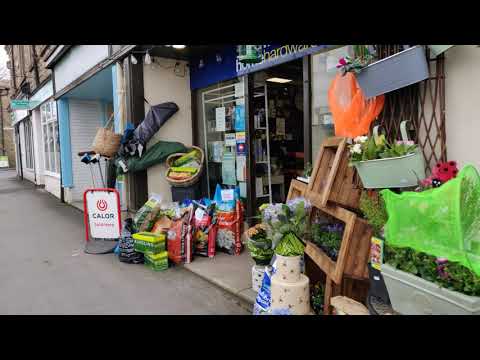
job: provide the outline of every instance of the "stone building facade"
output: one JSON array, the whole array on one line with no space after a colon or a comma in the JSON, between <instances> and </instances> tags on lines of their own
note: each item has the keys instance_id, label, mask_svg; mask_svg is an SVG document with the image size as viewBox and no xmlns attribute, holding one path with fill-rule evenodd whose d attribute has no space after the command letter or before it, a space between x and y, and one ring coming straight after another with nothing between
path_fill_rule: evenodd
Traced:
<instances>
[{"instance_id":1,"label":"stone building facade","mask_svg":"<svg viewBox=\"0 0 480 360\"><path fill-rule=\"evenodd\" d=\"M9 57L9 61L7 65L10 71L10 95L12 99L17 98L23 94L27 96L35 92L35 89L39 87L49 79L51 75L51 71L46 68L45 60L54 52L58 45L5 45L5 49Z\"/></svg>"},{"instance_id":2,"label":"stone building facade","mask_svg":"<svg viewBox=\"0 0 480 360\"><path fill-rule=\"evenodd\" d=\"M11 118L10 114L8 110L10 101L9 94L10 89L10 85L8 81L2 80L4 81L0 81L0 155L4 155L8 156L9 167L15 167L16 160L15 153L14 133L13 128L11 124Z\"/></svg>"}]
</instances>

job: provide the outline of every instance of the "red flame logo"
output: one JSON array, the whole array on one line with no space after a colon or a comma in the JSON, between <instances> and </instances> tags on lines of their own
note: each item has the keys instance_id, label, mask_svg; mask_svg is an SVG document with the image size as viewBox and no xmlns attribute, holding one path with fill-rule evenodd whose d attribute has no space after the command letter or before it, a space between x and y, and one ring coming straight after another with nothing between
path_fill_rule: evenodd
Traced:
<instances>
[{"instance_id":1,"label":"red flame logo","mask_svg":"<svg viewBox=\"0 0 480 360\"><path fill-rule=\"evenodd\" d=\"M108 205L106 201L101 199L102 200L98 200L96 206L97 204L97 209L100 211L106 211L108 207Z\"/></svg>"}]
</instances>

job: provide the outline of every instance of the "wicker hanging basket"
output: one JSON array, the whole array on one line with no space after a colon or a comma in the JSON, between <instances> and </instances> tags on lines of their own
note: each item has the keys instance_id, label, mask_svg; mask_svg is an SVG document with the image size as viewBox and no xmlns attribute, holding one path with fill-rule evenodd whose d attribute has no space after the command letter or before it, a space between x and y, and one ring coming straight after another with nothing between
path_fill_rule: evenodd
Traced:
<instances>
[{"instance_id":1,"label":"wicker hanging basket","mask_svg":"<svg viewBox=\"0 0 480 360\"><path fill-rule=\"evenodd\" d=\"M205 165L205 158L204 151L200 148L192 145L190 150L197 150L201 154L200 159L200 167L198 171L192 176L188 178L179 180L169 178L168 176L170 171L170 169L173 165L174 161L187 153L176 153L172 154L167 158L166 163L168 168L165 174L165 177L169 183L173 187L188 187L193 185L198 182L203 172Z\"/></svg>"},{"instance_id":2,"label":"wicker hanging basket","mask_svg":"<svg viewBox=\"0 0 480 360\"><path fill-rule=\"evenodd\" d=\"M112 114L107 122L103 128L99 128L94 139L92 147L93 151L96 153L106 157L114 157L119 149L121 142L122 136L121 134L117 134L110 128L113 124L112 119L113 121L114 114Z\"/></svg>"}]
</instances>

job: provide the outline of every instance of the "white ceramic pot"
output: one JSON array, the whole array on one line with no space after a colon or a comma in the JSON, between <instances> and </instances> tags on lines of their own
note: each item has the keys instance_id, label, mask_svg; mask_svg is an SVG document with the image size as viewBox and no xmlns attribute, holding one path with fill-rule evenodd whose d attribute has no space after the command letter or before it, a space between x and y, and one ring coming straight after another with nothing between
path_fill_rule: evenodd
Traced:
<instances>
[{"instance_id":1,"label":"white ceramic pot","mask_svg":"<svg viewBox=\"0 0 480 360\"><path fill-rule=\"evenodd\" d=\"M301 272L301 264L302 256L292 256L288 257L276 255L276 274L280 280L289 283L294 283L299 281Z\"/></svg>"},{"instance_id":2,"label":"white ceramic pot","mask_svg":"<svg viewBox=\"0 0 480 360\"><path fill-rule=\"evenodd\" d=\"M254 265L252 268L252 289L256 292L258 292L261 288L265 272L265 266Z\"/></svg>"}]
</instances>

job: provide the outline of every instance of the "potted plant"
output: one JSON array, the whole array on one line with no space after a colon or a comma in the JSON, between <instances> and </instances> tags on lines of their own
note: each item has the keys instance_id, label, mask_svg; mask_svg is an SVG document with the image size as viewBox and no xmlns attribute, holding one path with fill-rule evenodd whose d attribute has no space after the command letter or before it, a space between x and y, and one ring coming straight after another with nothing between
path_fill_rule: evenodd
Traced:
<instances>
[{"instance_id":1,"label":"potted plant","mask_svg":"<svg viewBox=\"0 0 480 360\"><path fill-rule=\"evenodd\" d=\"M421 44L416 46L409 47L400 52L380 60L374 62L362 68L356 76L359 85L367 99L387 93L410 85L424 80L429 77L429 70L424 48Z\"/></svg>"},{"instance_id":2,"label":"potted plant","mask_svg":"<svg viewBox=\"0 0 480 360\"><path fill-rule=\"evenodd\" d=\"M267 236L267 229L265 225L260 223L248 229L247 234L248 239L247 242L247 247L250 252L252 258L257 266L265 266L270 264L272 258L274 253L271 240Z\"/></svg>"},{"instance_id":3,"label":"potted plant","mask_svg":"<svg viewBox=\"0 0 480 360\"><path fill-rule=\"evenodd\" d=\"M361 136L354 139L354 144L349 146L350 154L350 164L355 166L362 181L363 187L367 189L378 188L397 188L412 187L418 185L418 181L425 179L425 167L423 155L416 144L409 140L406 130L406 121L402 121L401 126L402 140L390 143L386 140L384 135L378 135L378 126L374 128L374 133L372 137Z\"/></svg>"},{"instance_id":4,"label":"potted plant","mask_svg":"<svg viewBox=\"0 0 480 360\"><path fill-rule=\"evenodd\" d=\"M399 195L388 190L381 191L388 213L388 221L385 227L385 263L381 268L394 309L404 314L480 314L480 264L478 260L480 251L476 240L480 231L479 225L480 211L480 176L474 167L470 165L464 167L456 177L449 180L437 187L420 192L405 192Z\"/></svg>"},{"instance_id":5,"label":"potted plant","mask_svg":"<svg viewBox=\"0 0 480 360\"><path fill-rule=\"evenodd\" d=\"M305 237L308 216L312 205L302 197L297 198L290 200L285 204L265 204L260 207L263 223L267 225L269 238L272 242L272 248L278 260L285 264L290 269L295 269L291 277L293 278L300 273L301 261L304 251L305 246L301 240Z\"/></svg>"}]
</instances>

